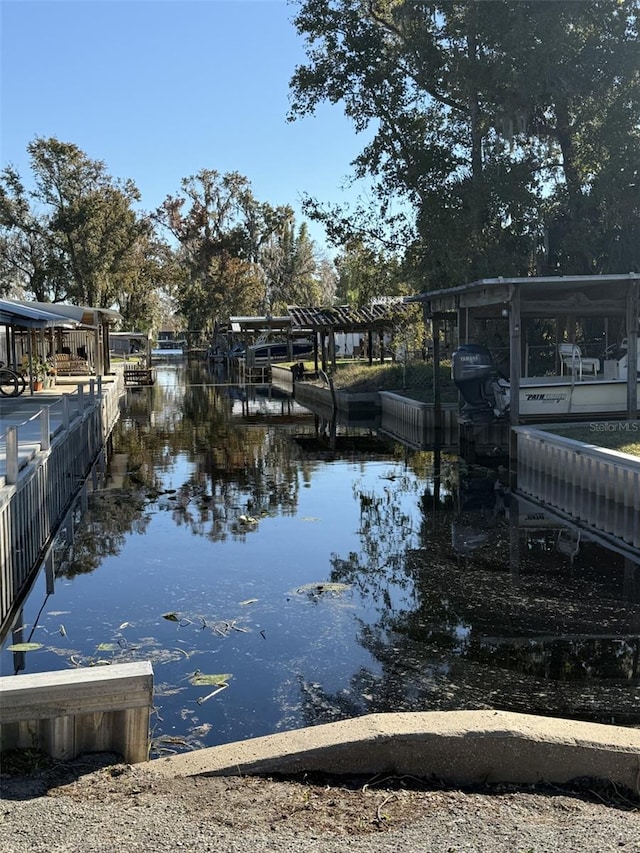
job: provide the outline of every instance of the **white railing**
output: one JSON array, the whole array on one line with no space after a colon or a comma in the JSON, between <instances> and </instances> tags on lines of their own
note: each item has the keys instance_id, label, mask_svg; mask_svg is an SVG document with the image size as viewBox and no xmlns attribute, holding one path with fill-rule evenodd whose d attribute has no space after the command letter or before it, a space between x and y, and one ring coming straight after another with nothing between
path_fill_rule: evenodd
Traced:
<instances>
[{"instance_id":1,"label":"white railing","mask_svg":"<svg viewBox=\"0 0 640 853\"><path fill-rule=\"evenodd\" d=\"M640 547L640 458L609 450L530 427L516 427L517 439L517 486L518 492L535 498L545 504L558 509L569 517L615 537L634 547ZM640 426L636 432L640 437ZM616 428L622 428L619 421Z\"/></svg>"},{"instance_id":2,"label":"white railing","mask_svg":"<svg viewBox=\"0 0 640 853\"><path fill-rule=\"evenodd\" d=\"M122 381L103 386L101 395L65 394L61 403L62 408L56 417L60 422L52 433L46 426L47 417L51 420L51 406L47 415L36 414L34 418L42 418L40 442L29 441L33 452L19 460L20 443L19 433L30 421L9 429L6 434L7 464L7 482L0 486L0 628L4 627L43 561L41 556L55 533L59 523L90 471L119 415L119 400L122 390Z\"/></svg>"}]
</instances>

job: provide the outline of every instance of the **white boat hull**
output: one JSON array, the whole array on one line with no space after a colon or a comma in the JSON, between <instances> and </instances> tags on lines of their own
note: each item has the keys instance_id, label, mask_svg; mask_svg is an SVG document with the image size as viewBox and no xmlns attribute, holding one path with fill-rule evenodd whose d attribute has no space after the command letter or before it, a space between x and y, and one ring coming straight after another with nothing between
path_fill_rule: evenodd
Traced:
<instances>
[{"instance_id":1,"label":"white boat hull","mask_svg":"<svg viewBox=\"0 0 640 853\"><path fill-rule=\"evenodd\" d=\"M525 417L543 417L552 420L556 415L624 414L627 410L627 380L588 379L573 382L566 377L521 378L519 399L520 416ZM640 386L637 398L640 400Z\"/></svg>"}]
</instances>

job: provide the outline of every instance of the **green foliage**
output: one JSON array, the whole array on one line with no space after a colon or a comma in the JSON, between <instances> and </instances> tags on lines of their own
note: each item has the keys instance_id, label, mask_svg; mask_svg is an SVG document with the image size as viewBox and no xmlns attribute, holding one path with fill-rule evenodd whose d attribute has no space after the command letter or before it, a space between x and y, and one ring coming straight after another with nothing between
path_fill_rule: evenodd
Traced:
<instances>
[{"instance_id":1,"label":"green foliage","mask_svg":"<svg viewBox=\"0 0 640 853\"><path fill-rule=\"evenodd\" d=\"M368 129L373 135L354 163L355 176L373 179L372 200L353 212L307 199L305 212L324 223L337 245L361 236L404 251L408 276L418 288L447 286L487 276L568 273L626 272L640 269L640 133L640 60L637 0L578 2L419 2L400 0L377 0L365 6L358 0L302 0L294 23L306 42L308 62L296 69L291 82L293 117L306 116L323 102L340 103L359 131Z\"/></svg>"},{"instance_id":2,"label":"green foliage","mask_svg":"<svg viewBox=\"0 0 640 853\"><path fill-rule=\"evenodd\" d=\"M99 307L123 306L127 322L135 323L153 313L151 292L162 280L160 269L163 257L157 241L153 241L150 221L134 212L132 205L140 199L134 182L113 180L103 162L91 159L74 144L37 137L28 146L34 188L29 192L17 172L9 166L0 174L0 264L13 286L21 286L38 301L62 301Z\"/></svg>"},{"instance_id":3,"label":"green foliage","mask_svg":"<svg viewBox=\"0 0 640 853\"><path fill-rule=\"evenodd\" d=\"M233 314L271 313L304 287L315 266L311 244L303 228L296 237L292 209L287 206L273 207L254 198L248 179L235 172L222 175L216 171L203 169L195 175L183 179L180 194L167 198L157 212L157 219L170 230L180 243L180 260L186 273L176 289L177 303L189 329L204 330L214 328L216 322L225 322Z\"/></svg>"}]
</instances>

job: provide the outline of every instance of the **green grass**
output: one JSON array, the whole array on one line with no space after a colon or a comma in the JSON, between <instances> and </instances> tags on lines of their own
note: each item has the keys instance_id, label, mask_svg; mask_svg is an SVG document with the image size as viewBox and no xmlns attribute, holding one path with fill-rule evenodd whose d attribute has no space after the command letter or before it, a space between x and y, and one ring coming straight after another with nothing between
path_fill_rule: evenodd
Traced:
<instances>
[{"instance_id":1,"label":"green grass","mask_svg":"<svg viewBox=\"0 0 640 853\"><path fill-rule=\"evenodd\" d=\"M433 401L433 365L420 362L404 365L400 363L390 363L369 365L367 361L337 361L337 368L333 376L334 385L337 390L353 393L362 393L380 391L394 391L402 393L413 399L429 402ZM442 401L457 401L457 391L450 377L450 365L442 364L440 373ZM314 363L307 361L304 369L311 373L314 369Z\"/></svg>"},{"instance_id":2,"label":"green grass","mask_svg":"<svg viewBox=\"0 0 640 853\"><path fill-rule=\"evenodd\" d=\"M640 422L634 421L612 421L608 422L595 422L582 426L575 426L559 427L546 431L581 442L640 457Z\"/></svg>"}]
</instances>

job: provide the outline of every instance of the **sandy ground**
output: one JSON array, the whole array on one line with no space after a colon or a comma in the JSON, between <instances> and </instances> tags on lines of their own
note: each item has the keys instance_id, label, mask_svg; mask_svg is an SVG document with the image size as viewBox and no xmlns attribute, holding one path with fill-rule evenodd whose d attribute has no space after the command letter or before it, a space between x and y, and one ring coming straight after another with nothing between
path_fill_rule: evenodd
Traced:
<instances>
[{"instance_id":1,"label":"sandy ground","mask_svg":"<svg viewBox=\"0 0 640 853\"><path fill-rule=\"evenodd\" d=\"M428 786L414 779L267 779L256 777L190 777L160 780L141 765L133 767L119 763L116 756L84 756L66 765L53 765L17 775L7 775L6 761L0 780L0 849L5 853L77 852L88 853L194 850L239 853L282 850L357 851L431 851L439 853L640 853L640 802L634 794L585 782L575 789L494 787L472 790L457 790Z\"/></svg>"}]
</instances>

